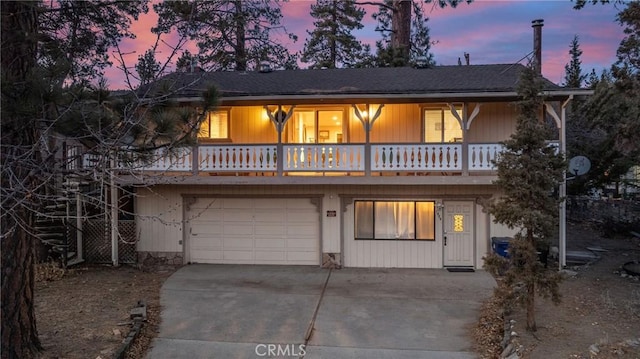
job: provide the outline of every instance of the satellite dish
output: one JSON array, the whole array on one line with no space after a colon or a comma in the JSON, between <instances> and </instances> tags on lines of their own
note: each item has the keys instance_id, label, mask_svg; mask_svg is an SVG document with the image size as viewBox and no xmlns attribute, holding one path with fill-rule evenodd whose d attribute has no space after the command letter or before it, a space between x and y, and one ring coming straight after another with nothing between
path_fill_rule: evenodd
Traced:
<instances>
[{"instance_id":1,"label":"satellite dish","mask_svg":"<svg viewBox=\"0 0 640 359\"><path fill-rule=\"evenodd\" d=\"M587 157L583 156L576 156L571 158L569 162L569 172L574 175L578 176L586 174L590 169L591 165L590 161Z\"/></svg>"}]
</instances>

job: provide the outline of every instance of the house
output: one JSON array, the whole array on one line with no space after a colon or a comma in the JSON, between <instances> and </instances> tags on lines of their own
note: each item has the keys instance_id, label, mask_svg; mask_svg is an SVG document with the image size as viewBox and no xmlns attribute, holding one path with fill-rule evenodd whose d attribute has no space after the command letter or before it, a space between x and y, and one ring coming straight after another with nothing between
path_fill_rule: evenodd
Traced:
<instances>
[{"instance_id":1,"label":"house","mask_svg":"<svg viewBox=\"0 0 640 359\"><path fill-rule=\"evenodd\" d=\"M207 87L215 84L221 95L220 105L208 115L199 132L198 145L158 157L156 161L133 170L122 170L117 181L136 188L135 205L138 252L143 256L165 257L185 263L281 264L326 266L440 268L449 266L479 268L490 249L490 237L510 235L514 232L494 222L484 209L485 200L500 194L492 161L501 152L501 143L515 131L517 112L514 102L518 99L516 88L522 64L496 64L418 68L384 68L195 73L171 73L162 82L178 90L175 99L181 106L190 106ZM573 97L585 91L563 88L545 81L545 113L558 127L557 137L549 140L563 151L564 109Z\"/></svg>"}]
</instances>

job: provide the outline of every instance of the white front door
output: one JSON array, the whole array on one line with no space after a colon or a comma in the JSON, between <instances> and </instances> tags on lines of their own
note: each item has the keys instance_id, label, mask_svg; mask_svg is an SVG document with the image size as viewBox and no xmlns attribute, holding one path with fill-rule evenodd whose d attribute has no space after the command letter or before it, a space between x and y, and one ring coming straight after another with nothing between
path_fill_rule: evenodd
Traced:
<instances>
[{"instance_id":1,"label":"white front door","mask_svg":"<svg viewBox=\"0 0 640 359\"><path fill-rule=\"evenodd\" d=\"M444 208L445 216L443 244L444 246L444 266L474 266L474 217L473 212L474 206L474 202L468 201L457 201L455 202L444 202Z\"/></svg>"}]
</instances>

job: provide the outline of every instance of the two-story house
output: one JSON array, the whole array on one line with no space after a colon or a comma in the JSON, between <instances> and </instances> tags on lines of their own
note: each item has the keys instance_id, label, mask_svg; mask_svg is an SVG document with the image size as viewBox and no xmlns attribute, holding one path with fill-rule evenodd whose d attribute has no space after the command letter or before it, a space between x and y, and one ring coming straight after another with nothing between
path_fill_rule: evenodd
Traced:
<instances>
[{"instance_id":1,"label":"two-story house","mask_svg":"<svg viewBox=\"0 0 640 359\"><path fill-rule=\"evenodd\" d=\"M361 267L403 267L422 268L463 267L480 268L490 248L490 237L509 235L513 232L495 223L483 208L484 200L501 194L493 182L497 177L492 162L503 148L499 143L515 132L517 111L514 101L518 100L516 89L522 64L442 66L430 68L383 68L196 73L173 73L162 80L180 90L175 101L187 107L210 85L215 85L221 95L220 103L201 126L197 146L185 148L132 173L123 172L118 181L136 187L135 206L139 253L182 257L184 263L286 264ZM546 80L544 93L546 105L539 114L555 119L559 129L557 138L548 139L563 148L564 108L572 97L582 90L564 89Z\"/></svg>"}]
</instances>

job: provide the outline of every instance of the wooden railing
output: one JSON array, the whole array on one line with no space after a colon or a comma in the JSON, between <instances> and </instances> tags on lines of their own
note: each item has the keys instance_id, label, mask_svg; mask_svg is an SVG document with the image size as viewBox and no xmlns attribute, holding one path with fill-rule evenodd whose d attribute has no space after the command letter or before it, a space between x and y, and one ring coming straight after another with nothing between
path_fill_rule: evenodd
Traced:
<instances>
[{"instance_id":1,"label":"wooden railing","mask_svg":"<svg viewBox=\"0 0 640 359\"><path fill-rule=\"evenodd\" d=\"M498 143L481 144L442 143L414 144L283 144L280 159L277 144L243 145L211 145L205 144L192 148L180 148L169 151L163 149L144 156L136 155L128 156L136 159L121 158L117 165L117 169L162 172L184 172L199 173L232 172L239 173L262 172L277 172L281 169L282 173L293 172L464 172L479 172L496 171L493 162L504 148ZM71 170L94 167L97 160L96 156L85 154L80 157L75 149L69 151L67 168ZM466 148L466 161L462 162ZM558 143L549 143L554 147Z\"/></svg>"},{"instance_id":2,"label":"wooden railing","mask_svg":"<svg viewBox=\"0 0 640 359\"><path fill-rule=\"evenodd\" d=\"M364 158L365 145L341 144L313 145L299 144L301 145L284 145L284 160L283 171L342 171L346 172L361 171L365 171Z\"/></svg>"},{"instance_id":3,"label":"wooden railing","mask_svg":"<svg viewBox=\"0 0 640 359\"><path fill-rule=\"evenodd\" d=\"M277 146L273 145L226 145L218 146L202 145L198 147L198 170L206 172L223 172L227 171L236 172L257 172L276 171L277 167L277 155L276 157Z\"/></svg>"},{"instance_id":4,"label":"wooden railing","mask_svg":"<svg viewBox=\"0 0 640 359\"><path fill-rule=\"evenodd\" d=\"M375 145L371 146L372 156L372 160L371 171L458 171L462 170L461 152L462 148L462 144L397 144Z\"/></svg>"},{"instance_id":5,"label":"wooden railing","mask_svg":"<svg viewBox=\"0 0 640 359\"><path fill-rule=\"evenodd\" d=\"M496 160L498 156L503 149L503 145L499 144L468 144L468 171L488 171L495 170L495 167L492 161Z\"/></svg>"}]
</instances>

